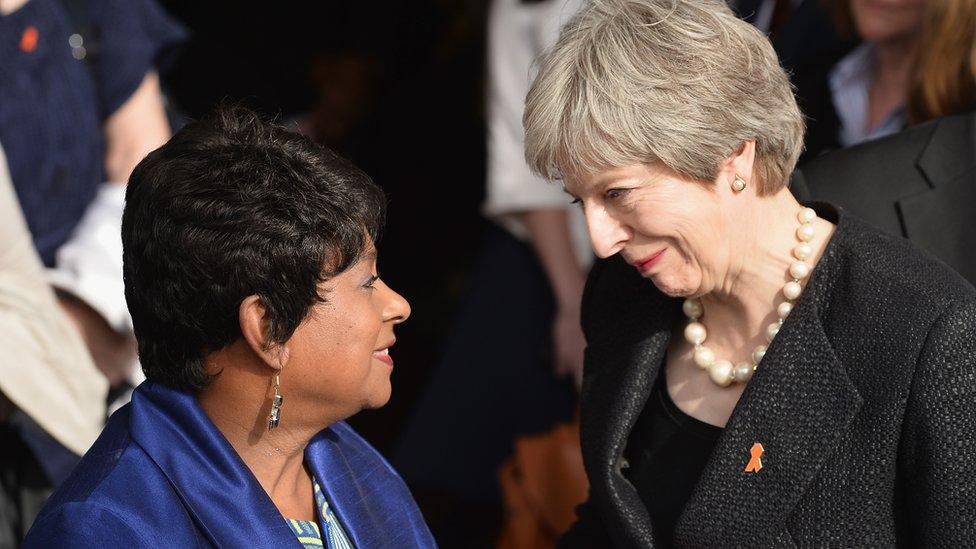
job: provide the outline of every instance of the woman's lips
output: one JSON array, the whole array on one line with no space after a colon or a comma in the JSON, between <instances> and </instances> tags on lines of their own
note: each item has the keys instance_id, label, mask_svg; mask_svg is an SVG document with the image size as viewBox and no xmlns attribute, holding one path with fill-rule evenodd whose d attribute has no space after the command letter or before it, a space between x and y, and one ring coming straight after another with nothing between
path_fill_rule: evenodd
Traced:
<instances>
[{"instance_id":1,"label":"woman's lips","mask_svg":"<svg viewBox=\"0 0 976 549\"><path fill-rule=\"evenodd\" d=\"M654 254L638 261L633 264L642 274L646 273L658 263L663 256L666 249L662 249Z\"/></svg>"},{"instance_id":2,"label":"woman's lips","mask_svg":"<svg viewBox=\"0 0 976 549\"><path fill-rule=\"evenodd\" d=\"M394 363L392 358L389 353L389 347L380 351L374 352L372 356L376 359L380 361L385 363L391 367L393 367Z\"/></svg>"}]
</instances>

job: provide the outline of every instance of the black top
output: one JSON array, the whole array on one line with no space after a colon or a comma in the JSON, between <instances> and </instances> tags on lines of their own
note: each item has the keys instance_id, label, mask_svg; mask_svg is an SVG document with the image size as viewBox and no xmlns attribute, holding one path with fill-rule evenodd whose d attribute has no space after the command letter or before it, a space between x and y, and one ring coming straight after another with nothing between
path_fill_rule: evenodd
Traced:
<instances>
[{"instance_id":1,"label":"black top","mask_svg":"<svg viewBox=\"0 0 976 549\"><path fill-rule=\"evenodd\" d=\"M793 309L733 411L674 529L674 547L967 547L976 539L976 405L976 291L955 273L902 238L885 234L855 217L823 204L814 205L819 216L837 223L836 230ZM637 491L621 472L624 449L656 381L673 329L684 322L680 299L668 298L619 256L594 263L582 301L582 323L587 342L581 398L581 438L583 459L590 485L589 500L577 509L579 520L560 541L560 547L656 547L655 525ZM745 471L754 443L764 446L761 472Z\"/></svg>"},{"instance_id":2,"label":"black top","mask_svg":"<svg viewBox=\"0 0 976 549\"><path fill-rule=\"evenodd\" d=\"M654 536L657 547L670 547L677 522L698 481L715 444L722 432L722 428L701 421L682 412L669 396L663 366L650 396L629 438L625 455L631 465L624 474L636 488L654 525Z\"/></svg>"}]
</instances>

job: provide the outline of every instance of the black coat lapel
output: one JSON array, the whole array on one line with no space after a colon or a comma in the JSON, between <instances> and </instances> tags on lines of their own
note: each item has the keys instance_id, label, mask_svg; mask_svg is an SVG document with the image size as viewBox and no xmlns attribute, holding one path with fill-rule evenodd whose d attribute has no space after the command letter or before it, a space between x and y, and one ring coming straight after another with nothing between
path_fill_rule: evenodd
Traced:
<instances>
[{"instance_id":1,"label":"black coat lapel","mask_svg":"<svg viewBox=\"0 0 976 549\"><path fill-rule=\"evenodd\" d=\"M972 208L976 201L976 115L950 117L940 121L918 159L916 165L930 187L927 191L897 200L897 205L907 237L923 248L944 260L970 281L976 281L976 233L972 229Z\"/></svg>"},{"instance_id":2,"label":"black coat lapel","mask_svg":"<svg viewBox=\"0 0 976 549\"><path fill-rule=\"evenodd\" d=\"M774 341L732 415L678 524L675 535L675 546L743 546L766 547L788 545L792 542L785 528L786 520L827 457L842 449L836 448L862 404L861 398L835 354L824 330L818 311L818 303L827 293L823 286L834 276L817 268L808 287ZM762 468L759 472L744 472L750 460L750 450L757 441L763 445ZM836 241L843 238L840 226L820 265L837 261L829 257L838 254Z\"/></svg>"},{"instance_id":3,"label":"black coat lapel","mask_svg":"<svg viewBox=\"0 0 976 549\"><path fill-rule=\"evenodd\" d=\"M640 277L633 268L616 259L611 259L604 273L604 284L599 293L592 331L588 333L588 344L585 361L588 374L584 384L581 415L582 448L587 473L591 480L591 498L608 503L608 508L627 511L602 517L617 546L638 546L652 538L650 519L636 490L621 474L622 456L630 433L644 406L660 368L670 337L670 331L680 311L680 301L667 298L653 287L652 283ZM610 330L600 331L600 326L613 326Z\"/></svg>"}]
</instances>

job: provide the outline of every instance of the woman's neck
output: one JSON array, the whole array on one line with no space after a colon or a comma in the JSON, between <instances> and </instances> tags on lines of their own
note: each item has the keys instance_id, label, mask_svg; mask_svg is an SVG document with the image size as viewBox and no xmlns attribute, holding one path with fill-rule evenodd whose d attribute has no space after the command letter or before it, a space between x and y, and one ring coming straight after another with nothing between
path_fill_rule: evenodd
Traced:
<instances>
[{"instance_id":1,"label":"woman's neck","mask_svg":"<svg viewBox=\"0 0 976 549\"><path fill-rule=\"evenodd\" d=\"M309 442L325 426L318 423L311 425L311 419L300 413L294 402L290 409L286 392L280 426L270 432L267 427L270 410L270 380L260 369L268 369L260 365L254 369L240 367L241 362L233 362L239 366L214 369L223 371L196 396L200 406L238 454L284 517L314 521L315 515L311 476L304 463L304 451ZM211 358L221 362L248 360L242 356Z\"/></svg>"},{"instance_id":2,"label":"woman's neck","mask_svg":"<svg viewBox=\"0 0 976 549\"><path fill-rule=\"evenodd\" d=\"M708 330L709 346L716 349L735 350L743 356L731 356L730 359L747 359L753 348L764 341L766 326L776 320L776 306L784 300L782 292L784 285L791 280L788 274L789 267L795 260L791 252L799 242L795 233L801 224L796 217L802 207L787 189L783 188L772 197L757 200L758 205L748 221L741 222L736 228L737 238L733 241L730 265L721 285L700 299L704 308L703 320ZM811 267L815 266L832 233L833 225L819 218L814 221L815 237L810 243L814 251L813 257L806 261Z\"/></svg>"},{"instance_id":3,"label":"woman's neck","mask_svg":"<svg viewBox=\"0 0 976 549\"><path fill-rule=\"evenodd\" d=\"M285 423L273 431L267 431L267 416L262 408L238 401L230 402L223 398L209 399L204 391L199 398L201 407L228 441L272 498L276 492L293 490L297 481L308 477L304 470L304 449L312 437L307 433L302 433L300 428L290 427Z\"/></svg>"},{"instance_id":4,"label":"woman's neck","mask_svg":"<svg viewBox=\"0 0 976 549\"><path fill-rule=\"evenodd\" d=\"M874 56L868 100L867 131L871 130L879 124L895 109L905 104L907 96L917 41L913 37L874 44Z\"/></svg>"}]
</instances>

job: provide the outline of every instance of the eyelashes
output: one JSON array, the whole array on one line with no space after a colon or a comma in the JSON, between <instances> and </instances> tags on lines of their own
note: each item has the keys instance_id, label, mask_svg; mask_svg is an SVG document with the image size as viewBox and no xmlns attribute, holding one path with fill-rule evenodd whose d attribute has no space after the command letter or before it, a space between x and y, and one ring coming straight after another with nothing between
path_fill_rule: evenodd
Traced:
<instances>
[{"instance_id":1,"label":"eyelashes","mask_svg":"<svg viewBox=\"0 0 976 549\"><path fill-rule=\"evenodd\" d=\"M607 202L618 203L628 195L633 189L631 188L612 188L605 191L604 196ZM571 204L583 207L582 199L574 198L570 202Z\"/></svg>"},{"instance_id":2,"label":"eyelashes","mask_svg":"<svg viewBox=\"0 0 976 549\"><path fill-rule=\"evenodd\" d=\"M608 189L605 193L605 197L610 201L617 201L627 196L632 189L628 188L614 188L612 189Z\"/></svg>"},{"instance_id":3,"label":"eyelashes","mask_svg":"<svg viewBox=\"0 0 976 549\"><path fill-rule=\"evenodd\" d=\"M370 277L363 285L365 288L374 289L374 285L380 278L378 274Z\"/></svg>"}]
</instances>

